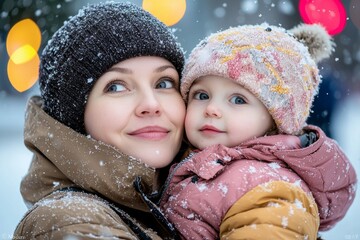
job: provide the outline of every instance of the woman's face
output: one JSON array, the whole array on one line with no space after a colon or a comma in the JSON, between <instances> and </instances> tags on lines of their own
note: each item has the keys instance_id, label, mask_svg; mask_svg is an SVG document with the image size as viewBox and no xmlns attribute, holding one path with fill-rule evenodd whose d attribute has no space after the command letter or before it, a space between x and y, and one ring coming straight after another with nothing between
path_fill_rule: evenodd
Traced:
<instances>
[{"instance_id":1,"label":"woman's face","mask_svg":"<svg viewBox=\"0 0 360 240\"><path fill-rule=\"evenodd\" d=\"M180 147L183 135L183 127L185 115L185 105L178 90L179 82L179 76L173 65L164 58L149 56L128 59L114 65L98 79L89 96L85 111L85 126L87 133L96 139L117 147L121 152L139 159L150 166L156 168L164 167L170 164Z\"/></svg>"}]
</instances>

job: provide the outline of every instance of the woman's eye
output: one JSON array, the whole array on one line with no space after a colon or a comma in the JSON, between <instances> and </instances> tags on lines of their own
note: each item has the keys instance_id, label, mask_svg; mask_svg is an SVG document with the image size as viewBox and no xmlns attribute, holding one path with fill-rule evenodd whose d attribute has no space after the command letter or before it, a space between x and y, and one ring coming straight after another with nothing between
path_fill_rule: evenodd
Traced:
<instances>
[{"instance_id":1,"label":"woman's eye","mask_svg":"<svg viewBox=\"0 0 360 240\"><path fill-rule=\"evenodd\" d=\"M230 100L231 103L236 104L245 104L246 102L242 97L238 96L233 96Z\"/></svg>"},{"instance_id":2,"label":"woman's eye","mask_svg":"<svg viewBox=\"0 0 360 240\"><path fill-rule=\"evenodd\" d=\"M203 92L198 92L194 94L194 99L201 100L205 100L209 99L209 97L207 93Z\"/></svg>"},{"instance_id":3,"label":"woman's eye","mask_svg":"<svg viewBox=\"0 0 360 240\"><path fill-rule=\"evenodd\" d=\"M106 89L106 92L121 92L126 90L126 88L123 84L119 83L112 83L108 85Z\"/></svg>"},{"instance_id":4,"label":"woman's eye","mask_svg":"<svg viewBox=\"0 0 360 240\"><path fill-rule=\"evenodd\" d=\"M159 89L165 89L174 88L174 82L171 80L161 80L160 82L156 84L156 88Z\"/></svg>"}]
</instances>

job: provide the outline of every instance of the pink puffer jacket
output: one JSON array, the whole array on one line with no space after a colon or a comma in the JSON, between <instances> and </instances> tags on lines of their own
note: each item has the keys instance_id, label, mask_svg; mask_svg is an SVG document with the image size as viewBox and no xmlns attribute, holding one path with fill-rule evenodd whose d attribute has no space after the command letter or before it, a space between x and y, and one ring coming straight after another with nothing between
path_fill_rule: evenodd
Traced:
<instances>
[{"instance_id":1,"label":"pink puffer jacket","mask_svg":"<svg viewBox=\"0 0 360 240\"><path fill-rule=\"evenodd\" d=\"M279 225L279 231L285 231L284 238L296 239L296 236L315 238L318 230L328 230L343 218L354 199L355 194L356 178L355 170L336 142L325 135L322 130L314 126L309 126L307 131L315 132L318 138L316 142L305 148L301 148L299 138L295 136L276 135L260 138L247 142L236 148L228 148L221 145L212 146L199 152L193 152L189 157L172 167L161 202L161 207L167 216L174 224L185 239L216 239L220 237L230 239L235 238L237 230L243 237L255 228L254 222L259 226L254 232L267 237L274 232L273 226ZM294 222L288 217L271 215L279 205L284 206L293 218ZM239 210L252 201L262 201L261 207L255 204L245 210ZM289 192L285 197L279 197L285 188ZM280 195L276 194L274 189L279 189ZM264 220L269 213L272 218ZM302 210L293 212L294 208ZM280 235L274 235L278 240ZM261 208L260 212L254 208ZM265 225L264 229L259 227ZM277 219L281 222L276 223Z\"/></svg>"}]
</instances>

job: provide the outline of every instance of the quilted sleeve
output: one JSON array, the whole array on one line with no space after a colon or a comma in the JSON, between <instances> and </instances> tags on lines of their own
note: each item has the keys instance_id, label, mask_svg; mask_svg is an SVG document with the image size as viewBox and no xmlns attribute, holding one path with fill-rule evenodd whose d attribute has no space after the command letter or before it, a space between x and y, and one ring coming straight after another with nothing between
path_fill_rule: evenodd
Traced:
<instances>
[{"instance_id":1,"label":"quilted sleeve","mask_svg":"<svg viewBox=\"0 0 360 240\"><path fill-rule=\"evenodd\" d=\"M281 181L274 181L257 186L248 192L236 202L228 211L222 221L220 228L220 239L310 239L316 239L319 226L318 210L315 202L312 196L306 193L299 187L293 184Z\"/></svg>"},{"instance_id":2,"label":"quilted sleeve","mask_svg":"<svg viewBox=\"0 0 360 240\"><path fill-rule=\"evenodd\" d=\"M280 151L277 153L279 158L283 155L283 161L307 184L315 199L319 210L320 222L319 231L325 231L331 229L343 218L355 199L357 178L355 170L350 161L336 141L326 136L324 132L319 128L314 126L309 126L308 129L316 133L319 139L308 147L289 151Z\"/></svg>"}]
</instances>

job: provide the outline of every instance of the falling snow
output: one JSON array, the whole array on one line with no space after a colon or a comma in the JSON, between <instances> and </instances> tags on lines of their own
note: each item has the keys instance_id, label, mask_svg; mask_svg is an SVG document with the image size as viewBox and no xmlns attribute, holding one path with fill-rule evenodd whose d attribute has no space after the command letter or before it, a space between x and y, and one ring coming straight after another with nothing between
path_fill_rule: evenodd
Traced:
<instances>
[{"instance_id":1,"label":"falling snow","mask_svg":"<svg viewBox=\"0 0 360 240\"><path fill-rule=\"evenodd\" d=\"M40 10L36 10L35 12L35 16L37 16L37 17L41 15L42 13L42 11Z\"/></svg>"},{"instance_id":2,"label":"falling snow","mask_svg":"<svg viewBox=\"0 0 360 240\"><path fill-rule=\"evenodd\" d=\"M2 150L3 154L0 159L4 159L9 158L18 160L16 161L9 162L1 168L3 172L0 176L7 181L10 179L16 178L16 180L11 180L14 184L8 184L12 189L6 189L6 191L2 188L1 192L6 192L8 196L8 199L4 199L4 205L12 206L13 202L19 201L14 205L19 206L24 205L18 192L18 186L21 178L27 170L31 156L28 150L23 146L22 139L22 135L17 133L16 137L4 140L3 132L1 132ZM355 203L350 213L345 219L344 223L334 231L329 233L329 237L325 237L325 239L339 239L344 238L349 239L352 237L357 238L359 234L358 230L354 224L357 218L353 212L357 213L357 210L360 205ZM247 17L252 14L256 14L257 17L265 20L267 14L258 12L262 1L246 0L241 2L241 9L239 13L245 13ZM332 61L339 63L345 62L348 64L352 64L352 62L360 62L360 49L349 53L349 51L336 51L340 55L345 55L340 57L335 57ZM266 1L270 3L270 8L277 8L279 12L287 15L292 14L296 11L290 1ZM17 220L11 222L11 217L18 218L25 212L25 208L18 207L20 208L9 212L1 213L1 219L9 219L12 225L8 230L3 230L2 227L0 233L10 233ZM218 9L214 9L214 13L215 17L225 19L227 13L225 8L229 7L224 3ZM360 135L355 128L348 136L341 140L346 143L350 141L345 139L352 139L356 144L356 135ZM19 111L15 122L18 122L19 119L23 119L23 109L24 104L23 103L14 111ZM358 126L353 119L351 124L340 121L341 125L337 124L338 128L342 129L347 126ZM43 10L39 9L34 12L35 16L40 17L44 15ZM296 199L295 204L296 208L304 210L302 203ZM288 222L288 218L282 217L282 225L287 226ZM357 152L358 146L352 148L353 150L347 146L347 151L352 152ZM4 18L8 16L9 12L1 12L0 17ZM249 167L249 173L256 173L256 169ZM199 190L203 191L207 187L204 185L199 186ZM0 125L13 124L11 123L4 123L3 117L0 122ZM52 186L56 187L61 183L54 181ZM290 207L289 214L290 215L294 214L294 209ZM329 112L324 111L321 117L326 117ZM23 125L19 124L13 129L21 129ZM0 112L0 116L5 116L4 112L8 113L8 110ZM14 153L9 153L11 149L20 149ZM358 154L352 154L356 155L351 159L358 160ZM301 182L297 181L293 185L300 186ZM341 76L341 72L334 72L335 75ZM103 166L104 162L100 160L98 165ZM94 79L90 78L87 80L89 84ZM53 137L53 133L48 133L49 138ZM355 58L353 60L350 54L355 54ZM252 224L251 227L256 229L256 224ZM193 23L201 23L201 20L197 20ZM224 192L224 188L219 187L219 190ZM347 116L343 113L341 117L346 118ZM188 218L194 218L194 215L189 215ZM334 237L334 233L338 233L338 237ZM62 8L59 3L56 8ZM128 166L129 170L133 168L133 166ZM8 101L7 95L4 102ZM71 2L71 0L65 0L65 2ZM341 108L346 107L342 103ZM16 197L12 194L16 191ZM10 200L11 204L5 202ZM274 12L269 12L274 16ZM355 166L359 166L357 161ZM356 76L352 77L357 80ZM16 212L19 211L21 210L20 214ZM10 130L14 132L18 130ZM89 134L88 138L92 138ZM94 148L98 149L98 145ZM10 112L9 115L14 114ZM10 145L14 147L9 148ZM354 192L356 188L354 185ZM5 216L2 214L9 214ZM1 163L4 164L5 160ZM349 44L351 47L351 41ZM351 95L353 93L347 93ZM342 39L345 41L343 36Z\"/></svg>"}]
</instances>

